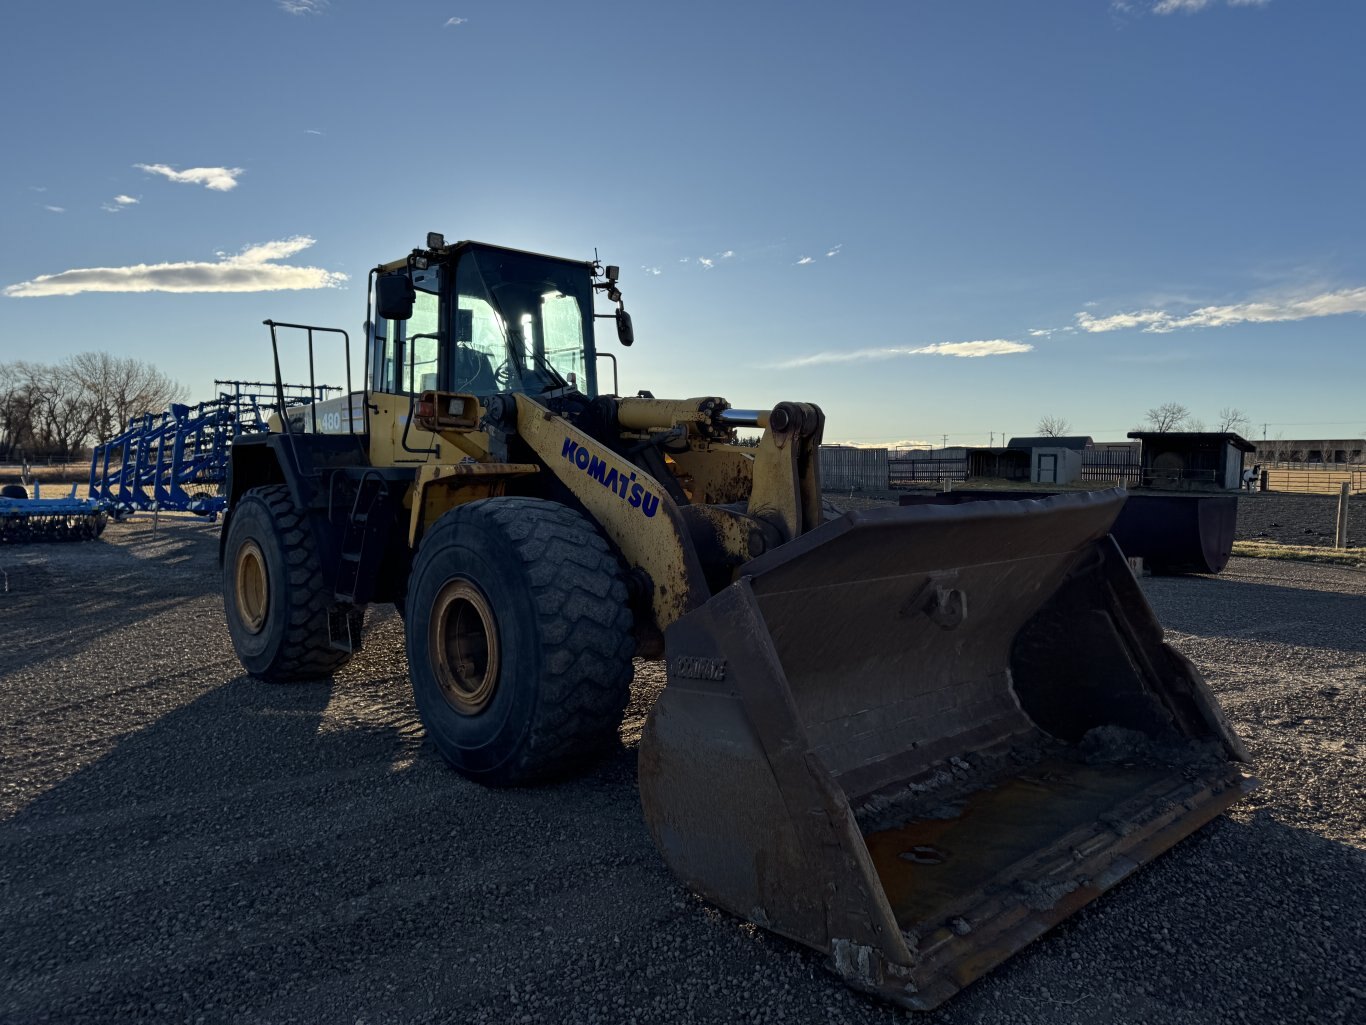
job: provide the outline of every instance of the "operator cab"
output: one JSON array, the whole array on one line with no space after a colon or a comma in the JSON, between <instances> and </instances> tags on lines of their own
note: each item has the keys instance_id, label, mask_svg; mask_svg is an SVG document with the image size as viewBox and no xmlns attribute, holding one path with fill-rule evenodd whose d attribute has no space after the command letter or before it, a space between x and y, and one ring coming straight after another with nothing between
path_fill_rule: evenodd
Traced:
<instances>
[{"instance_id":1,"label":"operator cab","mask_svg":"<svg viewBox=\"0 0 1366 1025\"><path fill-rule=\"evenodd\" d=\"M592 398L598 395L593 327L596 262L573 261L473 242L446 245L439 235L432 235L425 250L415 250L406 260L376 268L375 311L369 330L371 390L383 393L417 395L427 391L456 392L480 396L503 392L524 392L535 395L572 387Z\"/></svg>"}]
</instances>

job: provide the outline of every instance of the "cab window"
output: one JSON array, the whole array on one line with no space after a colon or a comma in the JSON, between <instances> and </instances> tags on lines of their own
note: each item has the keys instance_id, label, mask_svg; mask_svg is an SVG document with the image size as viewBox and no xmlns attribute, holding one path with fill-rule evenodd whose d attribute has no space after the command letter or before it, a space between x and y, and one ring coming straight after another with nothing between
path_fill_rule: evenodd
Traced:
<instances>
[{"instance_id":1,"label":"cab window","mask_svg":"<svg viewBox=\"0 0 1366 1025\"><path fill-rule=\"evenodd\" d=\"M401 323L377 318L372 330L372 351L374 362L373 386L378 390L390 394L418 393L440 387L440 339L445 328L441 314L440 287L440 267L412 271L415 295L412 317Z\"/></svg>"},{"instance_id":2,"label":"cab window","mask_svg":"<svg viewBox=\"0 0 1366 1025\"><path fill-rule=\"evenodd\" d=\"M456 331L451 373L452 391L482 394L506 389L512 369L509 364L506 329L500 315L486 299L477 294L459 293L456 297Z\"/></svg>"},{"instance_id":3,"label":"cab window","mask_svg":"<svg viewBox=\"0 0 1366 1025\"><path fill-rule=\"evenodd\" d=\"M541 298L541 323L543 334L545 359L566 380L584 381L584 342L582 329L584 318L578 302L574 296L557 291L545 293Z\"/></svg>"},{"instance_id":4,"label":"cab window","mask_svg":"<svg viewBox=\"0 0 1366 1025\"><path fill-rule=\"evenodd\" d=\"M413 271L413 280L416 292L412 318L403 323L403 350L401 391L412 394L435 389L439 386L438 365L441 326L439 293L440 287L440 267Z\"/></svg>"}]
</instances>

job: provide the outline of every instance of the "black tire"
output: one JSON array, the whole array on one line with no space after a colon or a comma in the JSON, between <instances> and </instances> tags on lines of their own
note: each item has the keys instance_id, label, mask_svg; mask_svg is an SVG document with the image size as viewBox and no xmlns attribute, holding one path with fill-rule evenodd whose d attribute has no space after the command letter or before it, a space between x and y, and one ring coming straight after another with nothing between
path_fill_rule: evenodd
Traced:
<instances>
[{"instance_id":1,"label":"black tire","mask_svg":"<svg viewBox=\"0 0 1366 1025\"><path fill-rule=\"evenodd\" d=\"M269 682L301 682L328 677L350 659L350 653L330 647L329 619L337 630L351 629L358 645L364 610L337 603L323 575L315 540L304 513L297 509L287 486L277 485L248 490L231 514L223 560L223 594L228 627L237 654L247 672Z\"/></svg>"},{"instance_id":2,"label":"black tire","mask_svg":"<svg viewBox=\"0 0 1366 1025\"><path fill-rule=\"evenodd\" d=\"M419 714L437 751L464 776L488 785L514 785L562 777L582 768L615 744L630 688L635 645L627 592L618 558L583 516L561 504L533 498L505 497L476 501L446 512L423 538L410 575L405 626L409 667Z\"/></svg>"},{"instance_id":3,"label":"black tire","mask_svg":"<svg viewBox=\"0 0 1366 1025\"><path fill-rule=\"evenodd\" d=\"M9 484L0 486L0 497L10 499L27 500L29 496L26 488L21 485Z\"/></svg>"}]
</instances>

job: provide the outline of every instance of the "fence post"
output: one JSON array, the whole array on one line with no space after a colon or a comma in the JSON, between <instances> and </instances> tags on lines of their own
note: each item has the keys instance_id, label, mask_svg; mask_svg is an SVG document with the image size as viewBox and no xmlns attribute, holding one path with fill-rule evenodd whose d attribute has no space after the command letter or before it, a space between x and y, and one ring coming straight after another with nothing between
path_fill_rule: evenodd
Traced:
<instances>
[{"instance_id":1,"label":"fence post","mask_svg":"<svg viewBox=\"0 0 1366 1025\"><path fill-rule=\"evenodd\" d=\"M1346 548L1349 498L1351 485L1349 481L1345 481L1341 484L1338 505L1335 544L1335 548L1340 550Z\"/></svg>"}]
</instances>

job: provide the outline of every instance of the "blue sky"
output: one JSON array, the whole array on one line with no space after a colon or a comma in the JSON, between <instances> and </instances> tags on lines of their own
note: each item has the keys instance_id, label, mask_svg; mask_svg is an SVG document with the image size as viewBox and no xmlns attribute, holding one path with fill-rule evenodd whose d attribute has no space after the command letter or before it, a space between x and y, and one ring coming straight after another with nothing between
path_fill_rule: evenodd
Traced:
<instances>
[{"instance_id":1,"label":"blue sky","mask_svg":"<svg viewBox=\"0 0 1366 1025\"><path fill-rule=\"evenodd\" d=\"M0 50L6 157L0 164L0 361L102 349L154 362L207 399L214 378L269 377L268 317L344 327L359 335L368 267L405 254L430 231L617 264L639 341L621 357L624 388L670 395L721 394L743 408L796 398L824 406L828 440L986 444L1053 415L1098 438L1119 438L1158 403L1181 402L1209 424L1223 406L1245 410L1257 436L1361 435L1366 299L1366 60L1366 5L1340 0L1105 0L663 4L464 0L236 0L232 3L72 1L8 6Z\"/></svg>"}]
</instances>

